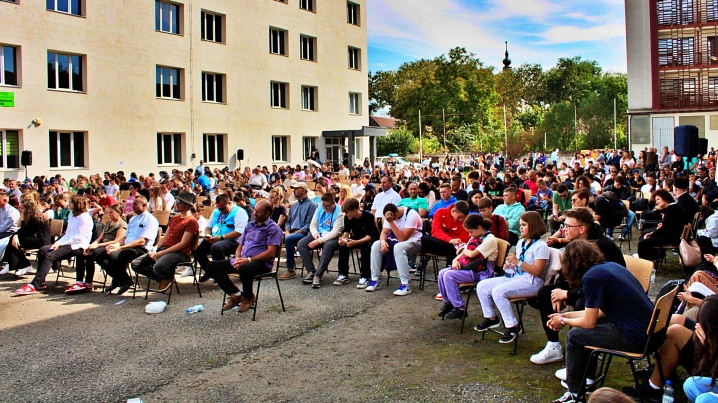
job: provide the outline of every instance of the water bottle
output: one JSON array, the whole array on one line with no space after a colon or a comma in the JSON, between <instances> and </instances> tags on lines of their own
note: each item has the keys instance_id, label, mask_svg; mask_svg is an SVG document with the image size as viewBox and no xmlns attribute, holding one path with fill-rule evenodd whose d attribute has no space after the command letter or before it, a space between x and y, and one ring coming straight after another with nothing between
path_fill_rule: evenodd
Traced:
<instances>
[{"instance_id":1,"label":"water bottle","mask_svg":"<svg viewBox=\"0 0 718 403\"><path fill-rule=\"evenodd\" d=\"M186 313L189 314L200 312L204 310L204 305L200 304L199 304L186 309Z\"/></svg>"},{"instance_id":2,"label":"water bottle","mask_svg":"<svg viewBox=\"0 0 718 403\"><path fill-rule=\"evenodd\" d=\"M655 283L656 269L654 268L653 267L651 276L650 280L651 284Z\"/></svg>"},{"instance_id":3,"label":"water bottle","mask_svg":"<svg viewBox=\"0 0 718 403\"><path fill-rule=\"evenodd\" d=\"M671 384L671 380L667 380L665 385L663 389L662 403L673 403L674 401L674 390Z\"/></svg>"}]
</instances>

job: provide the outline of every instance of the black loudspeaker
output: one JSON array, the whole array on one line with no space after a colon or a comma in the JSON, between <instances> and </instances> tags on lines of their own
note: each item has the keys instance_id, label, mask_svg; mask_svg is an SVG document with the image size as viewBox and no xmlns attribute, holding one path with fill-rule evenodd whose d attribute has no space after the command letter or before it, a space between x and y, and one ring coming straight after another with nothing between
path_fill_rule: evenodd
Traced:
<instances>
[{"instance_id":1,"label":"black loudspeaker","mask_svg":"<svg viewBox=\"0 0 718 403\"><path fill-rule=\"evenodd\" d=\"M698 154L698 127L691 125L684 125L674 127L674 146L675 154L679 156L694 156Z\"/></svg>"},{"instance_id":2,"label":"black loudspeaker","mask_svg":"<svg viewBox=\"0 0 718 403\"><path fill-rule=\"evenodd\" d=\"M698 141L698 154L702 155L705 158L708 153L708 139L704 138L699 138Z\"/></svg>"},{"instance_id":3,"label":"black loudspeaker","mask_svg":"<svg viewBox=\"0 0 718 403\"><path fill-rule=\"evenodd\" d=\"M22 151L21 158L21 165L26 166L31 166L32 164L32 151L24 150L26 151Z\"/></svg>"},{"instance_id":4,"label":"black loudspeaker","mask_svg":"<svg viewBox=\"0 0 718 403\"><path fill-rule=\"evenodd\" d=\"M236 155L238 160L244 160L244 150L242 149L238 149Z\"/></svg>"}]
</instances>

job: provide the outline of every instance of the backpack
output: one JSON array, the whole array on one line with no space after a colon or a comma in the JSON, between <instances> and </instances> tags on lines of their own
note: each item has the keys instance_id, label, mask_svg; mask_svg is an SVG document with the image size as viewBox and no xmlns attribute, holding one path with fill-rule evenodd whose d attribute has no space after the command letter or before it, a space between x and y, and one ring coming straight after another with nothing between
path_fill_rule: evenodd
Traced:
<instances>
[{"instance_id":1,"label":"backpack","mask_svg":"<svg viewBox=\"0 0 718 403\"><path fill-rule=\"evenodd\" d=\"M624 218L628 217L628 210L626 206L614 192L606 191L595 198L595 203L597 212L601 216L600 223L603 228L613 228L622 224Z\"/></svg>"}]
</instances>

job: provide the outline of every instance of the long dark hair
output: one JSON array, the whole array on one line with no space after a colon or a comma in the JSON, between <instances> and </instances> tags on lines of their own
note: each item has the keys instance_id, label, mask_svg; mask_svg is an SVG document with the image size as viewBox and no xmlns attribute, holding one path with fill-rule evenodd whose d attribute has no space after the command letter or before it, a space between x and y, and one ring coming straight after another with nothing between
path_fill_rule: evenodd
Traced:
<instances>
[{"instance_id":1,"label":"long dark hair","mask_svg":"<svg viewBox=\"0 0 718 403\"><path fill-rule=\"evenodd\" d=\"M572 287L577 287L581 286L582 277L593 266L606 260L596 244L585 240L573 240L564 248L564 252L561 258L561 272Z\"/></svg>"},{"instance_id":2,"label":"long dark hair","mask_svg":"<svg viewBox=\"0 0 718 403\"><path fill-rule=\"evenodd\" d=\"M711 387L716 385L718 374L718 295L712 295L704 299L699 309L697 322L699 323L705 335L704 341L702 343L694 331L694 339L696 359L697 365L694 372L695 375L699 374L712 378Z\"/></svg>"}]
</instances>

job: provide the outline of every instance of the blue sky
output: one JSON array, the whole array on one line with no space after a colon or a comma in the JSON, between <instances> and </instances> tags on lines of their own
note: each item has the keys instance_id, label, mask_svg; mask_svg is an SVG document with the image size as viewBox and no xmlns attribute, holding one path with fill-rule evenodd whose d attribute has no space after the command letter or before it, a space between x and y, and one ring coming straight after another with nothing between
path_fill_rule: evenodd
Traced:
<instances>
[{"instance_id":1,"label":"blue sky","mask_svg":"<svg viewBox=\"0 0 718 403\"><path fill-rule=\"evenodd\" d=\"M504 50L504 41L508 41L510 56L514 67L524 63L540 63L545 70L555 65L558 58L580 55L583 59L596 60L605 71L626 72L626 62L624 12L624 0L372 0L366 0L368 13L368 56L369 70L395 70L404 62L446 54L450 48L461 46L476 54L485 64L501 68Z\"/></svg>"}]
</instances>

